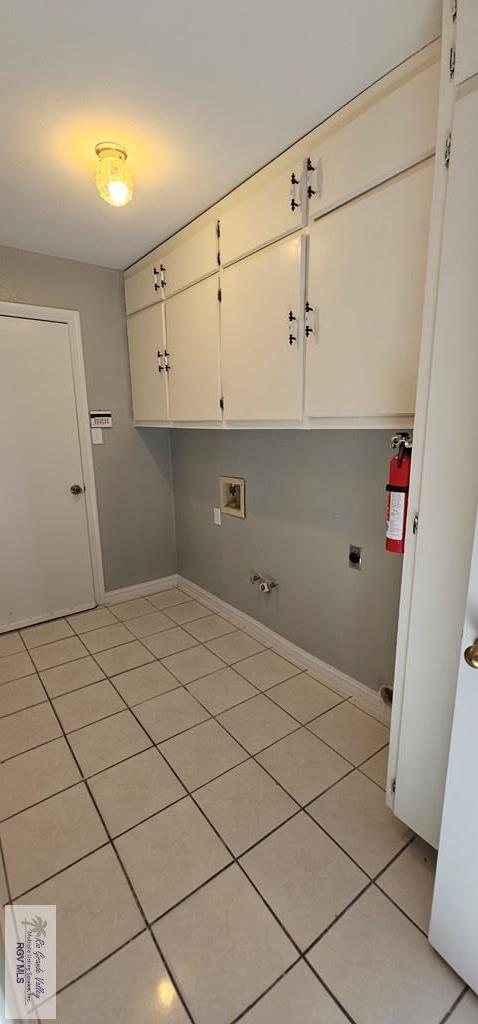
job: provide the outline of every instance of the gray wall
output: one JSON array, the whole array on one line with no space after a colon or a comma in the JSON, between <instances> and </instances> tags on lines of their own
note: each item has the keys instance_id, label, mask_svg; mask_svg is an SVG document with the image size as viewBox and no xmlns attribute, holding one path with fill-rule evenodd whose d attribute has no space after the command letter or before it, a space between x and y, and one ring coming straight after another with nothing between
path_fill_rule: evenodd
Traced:
<instances>
[{"instance_id":1,"label":"gray wall","mask_svg":"<svg viewBox=\"0 0 478 1024\"><path fill-rule=\"evenodd\" d=\"M112 409L113 429L103 431L104 444L93 448L106 589L113 589L168 575L176 571L173 500L171 482L169 432L164 430L136 430L132 423L130 389L122 277L120 272L82 263L4 247L0 247L0 300L78 310L80 314L89 407Z\"/></svg>"},{"instance_id":2,"label":"gray wall","mask_svg":"<svg viewBox=\"0 0 478 1024\"><path fill-rule=\"evenodd\" d=\"M295 643L374 688L392 679L402 558L384 551L384 510L390 431L208 431L178 430L172 432L173 471L179 572L233 605L254 616ZM246 520L223 515L221 528L213 525L213 506L218 504L218 475L243 476L246 480ZM247 580L252 567L277 576L281 586L269 596L262 596ZM348 569L348 543L363 545L363 572Z\"/></svg>"}]
</instances>

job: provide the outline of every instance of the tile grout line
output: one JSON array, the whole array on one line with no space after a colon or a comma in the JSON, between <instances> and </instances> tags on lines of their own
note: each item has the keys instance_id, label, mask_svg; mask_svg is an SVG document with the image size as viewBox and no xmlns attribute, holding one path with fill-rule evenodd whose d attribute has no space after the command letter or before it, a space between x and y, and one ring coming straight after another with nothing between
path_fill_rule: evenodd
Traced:
<instances>
[{"instance_id":1,"label":"tile grout line","mask_svg":"<svg viewBox=\"0 0 478 1024\"><path fill-rule=\"evenodd\" d=\"M282 789L290 799L292 799L294 803L298 808L298 810L296 811L286 819L278 826L272 830L261 837L256 843L252 844L252 846L247 848L243 851L241 852L240 856L245 856L246 853L256 845L264 840L273 833L273 832L277 830L275 829L280 827L292 818L296 816L300 811L301 809L308 813L307 811L307 807L303 805L301 805L299 801L296 801L295 797L294 797L279 783L277 781L264 767L264 766L259 763L255 758L253 754L252 756L247 749L243 747L244 751L248 755L246 759L242 762L239 763L246 763L247 760L250 759L254 760L256 764L258 764L261 769L267 772L266 773L271 777L272 781ZM342 849L340 846L332 836L328 836L331 840L331 841L335 842L337 846L339 846L343 853L352 860L361 871L368 877L367 872L364 872L362 867L356 862L354 860L347 851ZM162 808L161 808L153 813L152 815L148 816L148 818L142 820L149 820L149 818L153 817L157 814L161 813L161 811L166 809L167 806L171 806L171 804L169 804ZM327 787L327 790L323 791L316 797L311 801L309 803L313 802L313 800L318 798L318 796L322 796L324 792L328 791L329 789L334 788L332 787L338 783L334 783L329 787ZM141 821L136 823L134 823L136 824L122 833L120 834L125 834L133 828L135 828L139 825L143 823ZM314 823L317 827L321 828L321 827L309 813L308 816ZM86 777L84 775L82 769L79 770L81 770L81 774L82 780L86 781ZM228 769L223 773L220 775L225 774L229 771L233 770L234 767L238 767L238 765L236 765L231 768L232 769ZM181 779L177 775L178 781L179 781L182 786L184 784L183 783ZM355 770L353 765L351 771L346 774L351 774ZM190 796L192 791L186 789L186 792L190 794ZM143 728L142 724L143 723L139 722L138 723L142 729ZM155 742L153 745L157 750L158 748ZM75 760L79 768L81 767L79 765L75 757ZM209 782L206 783L202 785L204 786L205 786L209 784ZM203 788L202 786L201 787L197 787L197 790ZM113 687L116 691L116 688L112 682ZM116 717L113 715L111 716L105 716L108 717ZM162 752L158 750L158 753L162 754ZM322 831L326 832L326 830L322 828ZM188 684L186 684L179 684L184 686ZM101 772L97 773L93 773L96 774L101 774ZM341 778L348 777L346 776L342 776ZM87 776L89 777L94 777L92 774L91 776ZM119 838L119 835L115 837L115 838ZM276 741L273 742L280 742L280 740ZM337 782L341 781L341 779L340 778ZM88 786L88 791L91 792L89 788ZM136 754L132 755L130 756L136 756ZM114 765L112 766L107 766L110 767L114 767ZM63 732L63 726L61 726ZM242 746L242 743L238 745ZM193 727L195 726L191 727L189 728L195 728ZM166 763L168 763L166 758ZM103 770L109 770L107 769L109 768L105 769ZM221 776L217 776L215 778L219 777ZM183 730L186 731L190 731L188 730ZM208 780L211 781L215 781L213 780ZM119 712L117 713L121 713L123 712ZM216 716L212 716L210 717L214 717ZM65 732L65 736L66 738L66 734ZM147 748L145 749L149 749L151 748ZM266 749L268 748L264 748L262 749ZM222 841L222 837L220 837L221 839ZM158 660L159 662L159 659L155 659ZM179 798L182 799L183 797ZM328 833L325 834L329 835ZM128 709L131 710L131 708ZM235 739L235 737L232 738ZM293 678L295 677L290 677ZM281 684L276 684L279 685ZM58 719L58 714L57 717ZM223 723L218 723L221 724ZM275 744L270 744L273 745ZM18 812L21 813L23 812ZM13 814L12 817L14 816Z\"/></svg>"},{"instance_id":2,"label":"tile grout line","mask_svg":"<svg viewBox=\"0 0 478 1024\"><path fill-rule=\"evenodd\" d=\"M271 778L275 783L275 784L280 786L289 797L301 806L304 806L304 810L306 805L302 805L297 801L295 799L290 792L284 788L271 774L257 759L256 755L264 752L272 747L277 743L281 742L281 740L286 738L287 735L291 735L295 732L299 731L300 728L306 728L306 724L300 722L296 719L293 720L297 722L298 729L293 730L277 740L272 741L272 743L267 745L259 750L253 753L247 750L242 743L240 743L232 733L231 734L225 725L221 722L219 722L219 714L224 714L224 712L221 712L217 715L212 714L205 706L201 704L200 700L194 696L195 695L190 694L197 702L200 706L204 707L208 714L210 718L216 720L221 727L224 728L235 741L245 752L249 758L253 758L256 762ZM347 773L338 780L325 790L320 793L315 797L313 797L311 801L308 802L309 804L321 796L340 781L355 770L357 770L358 766L353 765L352 762L348 762L351 766L351 771ZM84 779L93 777L98 774L101 774L102 771L105 771L123 762L123 760L128 760L129 757L116 762L112 765L100 770L99 772L95 772L88 775L84 775L82 768L81 770L81 778ZM125 707L120 711L113 713L113 715L106 716L98 721L103 721L110 717L115 717L115 715L122 714L126 710L132 711L132 706L125 703ZM267 696L267 691L262 691L258 690L257 694L254 694L253 697L248 698L244 701L239 704L240 705L235 705L236 707L248 702L253 699L258 695L262 694L263 696ZM113 681L114 677L106 677L120 697L120 698L124 700L121 695L118 691L116 686ZM159 749L159 745L171 738L175 738L172 736L164 740L156 741L152 741L152 745ZM181 731L181 732L173 735L180 735L184 732L189 731L197 726L191 726L186 729ZM136 715L133 714L137 722L145 732L143 725ZM30 751L21 751L20 754L12 755L12 757L6 760L12 760L14 757L19 756L23 753L27 753ZM188 688L186 687L191 684L185 684L178 680L179 686L183 688ZM47 692L47 700L51 703L57 698L50 698L50 696ZM376 755L372 754L360 764L365 764L371 757ZM90 654L90 656L95 663L99 666L99 664L96 660L94 656ZM319 717L322 717L322 715L327 714L327 710L326 710L320 715L313 719L314 720ZM161 659L155 657L155 661L162 665ZM80 731L80 729L86 728L89 726L83 726L79 729L70 731L73 732ZM230 770L236 766L232 766L231 769L225 769L227 770L219 775L225 774ZM43 746L47 744L48 742L52 742L52 740L48 740L43 744L38 745ZM315 738L320 739L320 737L316 737L312 730L307 730L315 736ZM335 754L339 753L333 748L329 747ZM139 704L148 702L146 701L142 702L139 702ZM94 722L88 724L91 725L96 723ZM208 785L208 782L201 785ZM206 676L198 678L208 678ZM161 696L164 694L160 694L156 696ZM131 757L136 756L134 753ZM198 680L194 680L190 682L194 682ZM147 699L155 699L154 697ZM45 688L43 683L42 681L43 688ZM290 715L291 719L294 716ZM332 711L334 709L327 709ZM58 721L58 714L56 716ZM63 728L61 725L61 727L63 733ZM328 743L324 745L329 746ZM342 759L347 760L346 757ZM182 780L179 780L181 783L182 785ZM87 684L90 685L96 685L94 684ZM167 692L173 692L171 691L164 691ZM32 749L38 749L36 748L29 748ZM14 814L9 817L15 816ZM232 710L231 708L226 710ZM325 742L322 739L321 742ZM214 781L213 779L208 781ZM198 789L202 787L196 787ZM30 806L36 806L34 804ZM21 811L16 813L22 813ZM99 682L104 681L103 679ZM281 685L279 684L273 684L276 685ZM217 776L214 778L221 777ZM155 663L152 662L148 664ZM119 675L123 673L116 674ZM294 678L293 676L289 678ZM200 722L196 724L201 724ZM243 761L239 763L244 763ZM42 800L38 802L43 802ZM8 820L7 818L3 820ZM159 752L162 754L162 751ZM167 762L170 768L169 763ZM22 809L26 810L27 808ZM336 707L339 705L335 705ZM207 721L208 719L204 720ZM375 752L378 753L379 751ZM272 703L275 704L275 702ZM139 706L138 705L133 706ZM138 666L141 667L143 666ZM250 684L253 685L255 684ZM74 692L76 691L71 691ZM61 737L56 737L59 738ZM343 755L338 755L341 756ZM374 780L369 780L372 781ZM69 788L71 787L66 787ZM55 713L56 714L56 710Z\"/></svg>"},{"instance_id":3,"label":"tile grout line","mask_svg":"<svg viewBox=\"0 0 478 1024\"><path fill-rule=\"evenodd\" d=\"M180 989L166 959L163 955L148 923L137 895L127 872L110 834L94 796L88 784L87 779L83 779L87 790L108 838L108 843L112 850L120 866L134 899L140 914L164 963L167 970L174 983L177 993L183 1005L186 1012L194 1024L194 1019L191 1014ZM68 740L68 735L64 731L60 720L50 699L49 700L50 705L62 731L64 739L68 746L79 771L83 775L82 769L76 757L75 753ZM78 979L72 979L71 984ZM96 964L89 969L93 970Z\"/></svg>"},{"instance_id":4,"label":"tile grout line","mask_svg":"<svg viewBox=\"0 0 478 1024\"><path fill-rule=\"evenodd\" d=\"M209 825L213 830L222 844L223 844L232 858L232 862L225 866L218 874L222 874L226 869L234 864L241 870L246 879L264 904L285 934L288 939L292 944L299 954L299 958L305 958L305 951L303 953L298 945L292 937L283 923L253 881L248 875L240 861L239 857L236 856L226 841L221 835L213 823L211 822L203 808L198 803L194 796L194 792L188 791L190 797ZM198 891L206 886L212 879L209 878L198 887L196 891ZM328 990L335 1003L342 1009L344 1009L330 990ZM160 919L163 919L176 908L171 908L162 915ZM170 765L171 769L179 780L183 785L181 778L177 774L172 766ZM297 812L290 817L294 817L299 814L302 809L299 804ZM370 886L368 885L358 894L357 899ZM281 980L278 977L271 987L273 987ZM181 902L185 902L192 894L188 894ZM281 827L286 822L282 822L274 831ZM262 841L266 837L262 837L255 845ZM318 941L320 937L315 939L313 945ZM277 780L272 780L282 788L284 788L277 783ZM349 1016L349 1020L354 1024L353 1020ZM244 851L240 856L244 856L246 851ZM348 905L344 910L344 914L348 907ZM319 823L314 822L315 826ZM255 760L253 756L252 754L252 760ZM331 923L334 924L336 919ZM288 793L285 789L284 792Z\"/></svg>"},{"instance_id":5,"label":"tile grout line","mask_svg":"<svg viewBox=\"0 0 478 1024\"><path fill-rule=\"evenodd\" d=\"M472 991L466 983L464 989L453 1003L449 1010L445 1015L440 1021L439 1024L445 1024L449 1021L451 1016L455 1010L463 1000L468 992Z\"/></svg>"},{"instance_id":6,"label":"tile grout line","mask_svg":"<svg viewBox=\"0 0 478 1024\"><path fill-rule=\"evenodd\" d=\"M287 714L296 721L299 727L305 728L317 738L337 754L349 763L353 765L354 768L358 767L351 762L342 754L341 754L332 747L324 739L323 741L321 737L317 737L315 733L308 727L319 718L333 710L341 704L348 702L347 698L343 698L338 701L332 708L327 709L323 712L316 716L315 716L307 723L300 722L298 719L279 705L277 705L273 698L269 698L275 706L280 708L285 714ZM191 685L191 683L199 681L201 679L208 678L206 677L212 673L207 673L203 676L198 677L192 681L191 679L189 683L185 683L180 680L178 676L176 676L173 669L169 669L168 666L164 665L163 663L165 659L161 659L148 650L149 652L153 654L153 658L151 662L147 662L146 664L153 664L155 660L164 666L163 667L173 675L177 680L180 686L185 687ZM281 685L281 683L271 684L273 685L262 690L257 687L247 679L245 680L251 684L258 692L252 696L245 699L244 701L240 702L240 704L244 704L251 700L255 697L259 695L267 696L270 690L275 688L276 686ZM91 658L96 664L108 681L112 682L112 677L107 675L102 667L100 662L96 659L96 654L102 654L103 651L94 652L88 651L88 653ZM234 668L233 666L238 664L242 661L247 660L248 659L240 659L236 662L233 662L229 664L224 663L224 667ZM303 674L308 674L303 672L299 670L295 675L288 677L289 678L280 682L286 682L296 677L296 675ZM275 743L280 741L273 741L273 743L267 745L267 746L263 748L262 747L260 753L267 749ZM203 707L205 707L198 698L196 698L194 694L189 694ZM210 712L205 708L209 715L217 720L219 716L215 715ZM197 643L196 646L200 646L209 651L205 644ZM362 762L363 763L371 757L376 753L380 752L380 750L376 751ZM125 701L125 709L122 710L128 709L131 710L131 705L127 705ZM320 683L320 680L314 680L314 677L311 677L312 680L319 683L319 685L326 685ZM102 720L109 717L114 717L108 715L103 717L103 719L99 719L95 721ZM127 641L125 644L117 645L115 646L124 646L131 641ZM107 648L104 650L115 650L116 647L112 648ZM120 697L124 702L124 699L121 694L117 691ZM124 673L115 673L115 675L120 675ZM144 646L139 639L138 641L142 646ZM125 671L134 671L134 667L133 669L127 670ZM222 659L217 655L214 656L218 657L222 662ZM96 724L93 722L89 723L89 725ZM155 697L151 698L147 698L147 700L151 699L155 699ZM223 715L225 711L218 713ZM79 728L85 728L89 726L83 726ZM238 630L238 632L245 632L242 630ZM265 648L265 650L269 650L272 648ZM224 727L222 722L218 723ZM136 668L142 667L141 664L140 666L136 666ZM97 682L101 682L105 680L100 680ZM336 692L331 690L330 692L334 693ZM156 696L161 696L164 694L160 694ZM52 698L53 701L58 698ZM147 701L142 702L137 703L146 703ZM225 710L232 710L232 706L231 708ZM37 746L41 746L45 744L40 744ZM36 747L32 747L31 749L36 749ZM18 755L13 755L10 757L14 757ZM160 742L164 742L167 740L159 741ZM150 613L142 613L145 615ZM290 661L289 664L294 665ZM71 730L72 732L79 730ZM109 628L107 627L99 627L102 628ZM61 664L68 664L68 662L64 662L66 663ZM94 684L86 684L89 685L96 685ZM192 727L187 728L194 728L194 726L190 726ZM172 657L169 655L165 657ZM241 676L242 679L246 677ZM60 667L58 666L51 666L54 667ZM361 710L360 708L356 709L357 710ZM196 621L195 619L190 621ZM137 637L132 639L138 639ZM176 653L182 653L181 651ZM216 652L210 652L214 654ZM263 653L262 651L257 653ZM281 657L283 655L277 655ZM69 692L75 692L74 690ZM13 713L19 713L18 711ZM372 715L367 717L373 717ZM182 732L187 730L181 730ZM179 733L173 735L179 735ZM167 738L173 738L172 736ZM10 758L4 760L10 760ZM77 659L71 659L74 660L79 660ZM253 657L253 655L248 657ZM47 671L46 669L42 671ZM168 690L164 692L169 692ZM120 711L116 713L121 713ZM44 742L49 742L48 740ZM369 781L374 781L373 779ZM44 687L43 680L42 682ZM80 687L79 689L84 688ZM383 745L387 746L388 744ZM65 695L67 694L63 694L63 696ZM234 705L237 707L238 705ZM295 730L291 730L291 732L293 731ZM283 738L285 737L281 737L281 739ZM354 705L351 706L355 707ZM367 714L366 712L363 713ZM282 659L287 660L288 659ZM375 721L377 720L373 719ZM122 624L124 623L119 623ZM94 631L89 631L92 632ZM231 634L226 634L229 635ZM244 634L247 635L249 634ZM296 667L298 666L293 666ZM60 696L62 695L57 695ZM381 724L383 723L378 723Z\"/></svg>"},{"instance_id":7,"label":"tile grout line","mask_svg":"<svg viewBox=\"0 0 478 1024\"><path fill-rule=\"evenodd\" d=\"M222 844L224 845L232 857L232 863L236 863L250 883L256 891L264 904L267 906L270 912L277 921L282 929L287 935L289 939L293 944L297 948L296 944L292 938L288 933L284 926L273 910L269 906L267 902L252 881L248 877L247 873L239 862L239 857L244 857L248 853L250 849L252 849L257 845L261 843L261 842L280 828L288 821L292 820L296 816L303 810L308 814L307 806L303 806L299 804L291 794L289 794L285 787L282 787L273 776L270 776L273 781L283 789L286 794L297 804L297 810L284 821L277 826L270 832L265 836L264 836L249 847L236 857L232 852L225 841L209 820L206 815L202 809L197 803L193 796L194 791L190 791L186 789L186 793L184 796L180 797L178 801L174 801L173 803L177 803L182 799L186 799L188 794L193 800L194 804L203 815L210 826L214 831L217 835ZM141 910L142 915L146 921L141 906L137 897L128 875L121 861L121 859L118 855L114 842L110 835L109 831L107 830L101 814L92 795L87 782L87 778L84 776L79 764L68 742L67 735L64 730L60 720L59 723L63 734L68 746L81 773L82 778L78 782L73 785L81 784L83 781L87 787L88 791L93 802L96 808L100 818L103 824L103 826L106 830L107 834L110 838L109 837L109 842L114 848L121 865L123 869L123 873L124 873L130 885L131 890ZM340 918L345 913L346 913L350 906L369 888L370 888L373 883L388 869L393 861L399 857L404 851L413 841L414 837L412 837L406 845L406 846L397 852L397 853L380 871L358 895L345 909L339 916ZM182 903L200 889L202 888L215 878L229 867L231 866L231 862L223 868L213 876L212 876L190 893L189 893L180 901L172 907L166 911L158 918L154 920L156 921L161 920L165 916L173 910L181 903ZM360 765L355 765L351 764L351 770L346 775L341 777L337 782L333 784L320 794L318 794L319 798L325 792L332 788L340 782L344 778L351 774L355 771L359 771L361 766L365 764L371 757L375 756L375 754L381 751L377 751L365 758L363 762L360 763ZM257 762L255 754L251 754L247 749L243 747L243 748L248 756L241 764L247 763L247 760L253 760L261 768L269 774L266 769L264 769L264 766ZM250 1006L254 1005L263 998L266 993L264 992L259 996L257 1000L243 1011L241 1013L238 1017L234 1018L234 1022L244 1016L244 1015L250 1008ZM217 720L217 716L211 714L207 708L202 704L200 700L196 698L194 694L190 694L200 705L200 706L205 708L209 715L211 719ZM338 918L336 918L328 928L316 939L308 949L312 948L322 937L324 933L330 929ZM143 819L143 821L149 820L151 817L155 817L156 815L161 813L162 811L167 809L171 804L166 805L166 806L155 812L146 819ZM116 839L120 838L121 835L125 834L135 828L143 822L139 822L130 828L126 830L122 833L118 834L115 838ZM134 712L131 712L140 726L149 738L152 741L151 737L145 729L141 722L138 722L138 720L134 714ZM214 781L214 779L207 782L201 786L196 788L195 793L202 788L205 788L210 782ZM301 953L299 948L299 959L305 959L306 954L309 950L305 950L304 953ZM221 775L214 778L220 777L224 774L226 774L230 771L234 770L235 767L239 767L238 765L230 767L232 768L226 770L225 772L220 774ZM279 978L265 991L269 992L281 979ZM253 697L247 698L245 702L241 702L237 705L233 705L232 707L236 707L254 698L256 695L254 693ZM55 714L58 721L59 719L53 706L48 694L47 695L47 699L52 707ZM174 770L171 766L169 766L178 779L182 786L183 784L181 779ZM323 984L324 984L322 980L318 974L310 964L309 966L314 972L321 982ZM322 716L322 714L326 714L328 710L334 710L332 709L327 709L326 711L321 713L321 715L315 717L310 721L315 721L317 718ZM377 782L376 784L374 779L370 779L368 780L372 782L383 792L382 786L381 788ZM272 687L269 687L268 690L273 689L277 686L281 685L282 681L276 684L272 684ZM307 727L307 723L302 723L295 719L298 723L299 727ZM182 680L178 680L180 686L186 688L189 684L180 682ZM272 746L281 741L285 737L281 737L280 739L275 741L268 746ZM307 816L313 821L315 825L321 828L321 826L312 818L310 814ZM125 701L125 709L132 711L133 706L127 705ZM260 690L258 688L258 694L261 693L265 696L268 691ZM91 851L82 858L79 860L85 859L85 857L89 856L96 851ZM334 707L338 706L344 701L343 697L341 701L340 699ZM109 681L113 686L117 693L119 693L114 685L114 683L110 678ZM98 963L97 963L85 973L89 973L89 971L94 970ZM123 761L129 760L133 757L137 756L137 753L125 759ZM159 659L156 655L153 659L161 663L162 659ZM110 716L106 716L98 721L102 721L109 717L115 717L115 715ZM348 856L353 862L353 860L347 852L348 851L343 851L347 857ZM408 920L413 924L416 924L409 917L405 914ZM154 936L153 935L153 940L157 948L159 948ZM156 742L152 743L153 747L156 749L158 749ZM90 777L94 777L94 775L101 774L101 770L100 772L93 773ZM340 1006L340 1004L334 997L333 993L330 993L333 997L336 1003ZM108 955L107 960L111 956L119 950L115 950L113 953ZM262 748L261 751L257 751L256 754L261 753L264 749L268 749L269 747L265 748ZM223 726L223 723L218 723L224 728L226 732L228 731L226 727ZM389 898L391 903L395 906L397 906L391 898ZM309 803L309 804L313 802L318 797L314 797ZM287 973L295 964L290 966L285 973ZM109 844L105 843L101 845L103 846L96 849L99 849ZM336 843L337 847L339 845L331 836L332 841ZM150 926L147 921L146 922L147 927L150 931ZM418 929L420 931L424 934L419 926L415 925ZM347 1014L348 1019L352 1022L352 1018ZM277 705L272 699L272 702L276 707L281 705ZM102 769L102 771L106 771L110 767L114 767L114 765L109 767L106 769ZM90 651L89 653L96 662L96 660ZM461 999L464 993L463 992L460 996L458 1001ZM363 868L357 864L361 871L363 871ZM124 699L121 694L119 694L120 697L123 701ZM232 663L231 665L226 667L231 667L236 663ZM141 701L143 702L138 702L138 704L144 703L147 701ZM333 749L335 748L330 748L336 753L339 753ZM237 743L238 742L236 738L237 737L233 737ZM388 745L386 744L380 749L384 749L384 747ZM384 893L382 894L388 897L388 894ZM117 714L122 713L122 711L115 713ZM160 754L162 753L159 749L158 752ZM202 644L200 645L204 647L206 645ZM146 699L155 699L154 697ZM360 707L356 710L362 710ZM71 730L74 732L80 730ZM323 986L328 990L326 985ZM193 680L190 682L194 682L197 680ZM320 679L316 681L320 683ZM286 714L290 714L289 712L285 712ZM398 906L397 909L402 910ZM70 692L77 692L75 691L67 691ZM312 729L307 731L312 732ZM293 676L288 678L295 678ZM156 696L163 696L160 694ZM88 726L86 726L79 728L84 728ZM181 730L184 731L190 731L189 730ZM242 745L240 742L239 744L241 747ZM94 684L87 684L90 685L96 685ZM171 691L164 691L167 692L173 692ZM296 729L291 732L297 731ZM42 800L37 803L43 802ZM16 816L15 814L10 817ZM132 941L131 938L128 942ZM183 624L187 628L186 624ZM245 660L244 658L239 660ZM199 678L205 678L204 676ZM26 710L25 708L20 710ZM362 712L366 714L368 712ZM88 724L94 724L93 722ZM291 735L291 733L285 735ZM316 735L313 732L312 735ZM51 740L46 742L52 742ZM151 749L150 747L145 749ZM72 788L71 786L66 788ZM9 820L8 818L3 820ZM72 864L67 866L73 866ZM41 882L36 884L42 884ZM380 892L384 892L381 890L380 888ZM173 977L172 973L170 977ZM161 609L155 609L158 610L163 610ZM374 718L370 715L369 717ZM195 726L189 727L194 728ZM159 741L162 742L167 742L165 741ZM122 762L116 762L119 763L124 763ZM44 798L49 799L50 797ZM68 983L73 984L74 982ZM100 651L96 653L101 653ZM295 674L300 674L299 672ZM139 705L134 705L135 707ZM229 708L225 710L230 710ZM220 712L221 714L225 712ZM295 717L291 715L290 717ZM180 733L175 735L180 735ZM172 738L171 736L167 738ZM35 747L31 749L36 749ZM13 756L18 756L17 754ZM35 804L31 806L36 806ZM22 813L21 811L17 813ZM327 830L322 830L325 832ZM61 870L66 870L65 868ZM50 877L55 877L54 875ZM300 961L295 961L297 963ZM187 1011L189 1009L186 1007ZM209 674L211 673L207 673L207 675ZM315 677L311 677L312 679ZM332 693L335 691L331 691ZM77 863L77 861L73 863ZM77 980L79 979L75 979L75 981ZM99 664L98 662L95 663ZM177 687L173 688L176 689ZM5 869L6 871L6 864ZM8 885L8 878L7 883ZM247 681L250 682L250 680ZM3 850L2 853L3 856ZM340 1008L343 1009L343 1007ZM146 614L148 613L143 613ZM229 634L224 634L227 635ZM138 639L140 638L135 638ZM208 649L210 648L205 648ZM214 653L216 652L211 652ZM117 673L120 674L122 673ZM289 680L284 680L287 681ZM326 684L321 684L324 685ZM57 695L60 696L62 695ZM284 710L286 709L281 709ZM45 744L40 744L43 745ZM342 756L344 755L339 755ZM363 774L365 773L360 773ZM141 934L143 933L138 933ZM124 947L119 947L122 948ZM163 959L164 961L164 956ZM67 987L69 986L64 986ZM166 961L165 962L166 965Z\"/></svg>"},{"instance_id":8,"label":"tile grout line","mask_svg":"<svg viewBox=\"0 0 478 1024\"><path fill-rule=\"evenodd\" d=\"M7 890L7 894L9 903L13 902L12 901L12 897L11 890L7 868L6 860L4 850L3 842L0 835L0 856L3 868Z\"/></svg>"}]
</instances>

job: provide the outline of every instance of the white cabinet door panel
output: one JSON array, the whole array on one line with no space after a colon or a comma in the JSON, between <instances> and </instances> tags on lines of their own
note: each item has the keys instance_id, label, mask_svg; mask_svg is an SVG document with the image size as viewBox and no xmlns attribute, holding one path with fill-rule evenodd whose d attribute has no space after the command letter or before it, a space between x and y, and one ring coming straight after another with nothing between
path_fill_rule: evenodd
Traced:
<instances>
[{"instance_id":1,"label":"white cabinet door panel","mask_svg":"<svg viewBox=\"0 0 478 1024\"><path fill-rule=\"evenodd\" d=\"M456 57L454 81L457 85L478 73L478 5L477 0L459 0L457 7Z\"/></svg>"},{"instance_id":2,"label":"white cabinet door panel","mask_svg":"<svg viewBox=\"0 0 478 1024\"><path fill-rule=\"evenodd\" d=\"M218 278L217 274L185 290L166 301L166 329L168 360L170 367L168 374L170 413L171 420L178 422L219 421L222 417L220 405L219 329Z\"/></svg>"},{"instance_id":3,"label":"white cabinet door panel","mask_svg":"<svg viewBox=\"0 0 478 1024\"><path fill-rule=\"evenodd\" d=\"M139 312L128 318L128 337L134 421L163 421L168 419L166 373L164 366L164 324L163 303Z\"/></svg>"},{"instance_id":4,"label":"white cabinet door panel","mask_svg":"<svg viewBox=\"0 0 478 1024\"><path fill-rule=\"evenodd\" d=\"M433 169L431 159L319 220L311 227L307 294L314 311L310 319L314 331L306 340L306 415L313 417L373 417L410 414L414 412Z\"/></svg>"},{"instance_id":5,"label":"white cabinet door panel","mask_svg":"<svg viewBox=\"0 0 478 1024\"><path fill-rule=\"evenodd\" d=\"M317 174L310 175L310 181L316 193L310 197L309 216L316 217L373 187L434 153L439 84L439 61L384 94L359 114L353 117L338 130L331 125L331 133L310 157Z\"/></svg>"},{"instance_id":6,"label":"white cabinet door panel","mask_svg":"<svg viewBox=\"0 0 478 1024\"><path fill-rule=\"evenodd\" d=\"M159 262L154 262L124 279L125 300L126 310L128 315L153 304L159 301L163 298L160 280L161 280L160 266Z\"/></svg>"},{"instance_id":7,"label":"white cabinet door panel","mask_svg":"<svg viewBox=\"0 0 478 1024\"><path fill-rule=\"evenodd\" d=\"M302 415L303 344L300 314L301 274L303 239L295 237L273 245L229 267L222 273L221 336L221 351L225 418L230 421L273 420L300 420ZM289 321L289 310L296 319Z\"/></svg>"},{"instance_id":8,"label":"white cabinet door panel","mask_svg":"<svg viewBox=\"0 0 478 1024\"><path fill-rule=\"evenodd\" d=\"M166 297L217 271L218 267L217 252L217 222L215 218L211 218L208 222L194 231L181 232L174 247L165 251L162 261L165 268L165 283L164 292Z\"/></svg>"},{"instance_id":9,"label":"white cabinet door panel","mask_svg":"<svg viewBox=\"0 0 478 1024\"><path fill-rule=\"evenodd\" d=\"M221 232L220 250L223 265L254 251L264 245L300 228L305 222L305 204L302 195L302 185L303 163L299 160L279 172L274 168L258 174L255 178L241 186L226 202L220 216ZM293 210L291 206L292 200L298 204ZM291 183L292 174L298 184Z\"/></svg>"}]
</instances>

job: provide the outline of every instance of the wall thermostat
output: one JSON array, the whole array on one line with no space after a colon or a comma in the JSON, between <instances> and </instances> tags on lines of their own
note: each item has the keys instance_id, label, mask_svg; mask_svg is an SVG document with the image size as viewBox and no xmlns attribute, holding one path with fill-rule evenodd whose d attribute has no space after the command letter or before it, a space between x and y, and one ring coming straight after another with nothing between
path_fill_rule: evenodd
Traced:
<instances>
[{"instance_id":1,"label":"wall thermostat","mask_svg":"<svg viewBox=\"0 0 478 1024\"><path fill-rule=\"evenodd\" d=\"M89 415L90 419L90 425L91 429L98 428L112 428L112 416L111 411L96 410L94 411L90 411Z\"/></svg>"}]
</instances>

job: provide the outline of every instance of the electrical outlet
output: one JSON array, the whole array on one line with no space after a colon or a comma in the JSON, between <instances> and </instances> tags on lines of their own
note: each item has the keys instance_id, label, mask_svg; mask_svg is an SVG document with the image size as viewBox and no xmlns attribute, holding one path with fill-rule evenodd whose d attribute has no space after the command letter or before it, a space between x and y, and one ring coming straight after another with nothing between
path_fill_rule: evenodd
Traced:
<instances>
[{"instance_id":1,"label":"electrical outlet","mask_svg":"<svg viewBox=\"0 0 478 1024\"><path fill-rule=\"evenodd\" d=\"M221 526L221 509L218 507L214 507L213 512L214 525Z\"/></svg>"}]
</instances>

